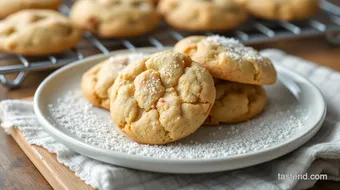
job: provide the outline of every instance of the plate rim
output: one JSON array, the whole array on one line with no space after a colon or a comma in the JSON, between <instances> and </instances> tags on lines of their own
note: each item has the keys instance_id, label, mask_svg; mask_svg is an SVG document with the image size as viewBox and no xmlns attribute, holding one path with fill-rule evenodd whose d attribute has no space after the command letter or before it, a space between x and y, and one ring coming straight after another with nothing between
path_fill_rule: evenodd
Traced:
<instances>
[{"instance_id":1,"label":"plate rim","mask_svg":"<svg viewBox=\"0 0 340 190\"><path fill-rule=\"evenodd\" d=\"M312 138L320 128L325 118L327 110L327 106L323 96L318 87L309 80L294 71L279 65L275 65L275 67L282 71L294 76L295 78L303 81L308 84L308 86L312 87L312 90L316 92L315 95L321 101L323 110L322 116L320 118L309 130L293 139L289 139L289 141L285 141L276 145L257 151L252 152L239 155L233 155L225 157L203 159L205 158L195 159L186 159L158 158L140 155L136 155L110 150L88 144L70 136L55 127L45 118L44 114L40 108L39 100L41 99L43 89L49 84L49 82L62 73L67 70L85 63L99 59L104 59L116 54L132 52L159 51L166 50L169 48L160 49L149 47L142 48L138 48L134 51L128 50L122 50L114 51L108 54L100 54L88 57L82 60L78 60L55 71L45 78L36 91L34 97L34 112L42 126L44 130L57 140L66 146L70 147L69 144L78 148L69 148L81 154L93 158L92 156L86 155L75 149L86 149L89 151L114 158L136 160L144 162L171 163L176 164L180 163L185 164L189 163L194 164L203 164L229 161L235 159L242 159L248 157L257 156L277 150L299 139L304 138L309 135L310 136L294 148L290 148L290 150L274 156L272 158L248 165L245 165L241 168L269 161L284 155L298 148ZM221 172L226 170L217 170ZM196 173L204 173L202 172L193 172ZM108 163L106 161L99 160ZM149 171L155 171L154 169ZM237 167L236 169L242 167Z\"/></svg>"}]
</instances>

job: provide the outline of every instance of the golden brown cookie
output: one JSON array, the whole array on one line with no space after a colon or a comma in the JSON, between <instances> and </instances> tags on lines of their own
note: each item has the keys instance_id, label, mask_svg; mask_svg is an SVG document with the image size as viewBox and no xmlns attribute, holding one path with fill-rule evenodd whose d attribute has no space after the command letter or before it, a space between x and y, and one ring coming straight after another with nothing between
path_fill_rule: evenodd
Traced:
<instances>
[{"instance_id":1,"label":"golden brown cookie","mask_svg":"<svg viewBox=\"0 0 340 190\"><path fill-rule=\"evenodd\" d=\"M60 0L0 0L0 19L7 17L9 15L24 9L57 9L60 5L61 4Z\"/></svg>"},{"instance_id":2,"label":"golden brown cookie","mask_svg":"<svg viewBox=\"0 0 340 190\"><path fill-rule=\"evenodd\" d=\"M319 8L319 0L238 0L245 8L247 11L257 17L270 20L289 20L287 21L305 19L312 16L318 12Z\"/></svg>"},{"instance_id":3,"label":"golden brown cookie","mask_svg":"<svg viewBox=\"0 0 340 190\"><path fill-rule=\"evenodd\" d=\"M215 100L215 89L213 79L209 72L198 63L192 61L189 56L183 54L167 51L154 54L149 57L128 66L117 78L112 88L110 95L110 108L111 116L116 126L130 138L139 143L152 144L166 144L178 140L187 136L196 131L203 123L207 117Z\"/></svg>"},{"instance_id":4,"label":"golden brown cookie","mask_svg":"<svg viewBox=\"0 0 340 190\"><path fill-rule=\"evenodd\" d=\"M230 29L234 28L246 20L247 16L245 11L236 3L232 0L166 0L160 0L158 7L159 12L163 15L168 24L176 28L184 30L193 31L218 31Z\"/></svg>"},{"instance_id":5,"label":"golden brown cookie","mask_svg":"<svg viewBox=\"0 0 340 190\"><path fill-rule=\"evenodd\" d=\"M113 56L106 60L96 65L86 72L82 77L81 84L82 92L89 102L96 106L98 106L106 109L110 109L109 92L115 80L121 71L130 64L139 59L141 59L146 56L146 54L136 53L132 53L130 54L125 54Z\"/></svg>"},{"instance_id":6,"label":"golden brown cookie","mask_svg":"<svg viewBox=\"0 0 340 190\"><path fill-rule=\"evenodd\" d=\"M67 50L76 45L82 39L82 32L78 29L74 27L69 19L60 13L53 10L35 10L26 10L20 11L0 21L0 51L28 55L41 55L57 53Z\"/></svg>"},{"instance_id":7,"label":"golden brown cookie","mask_svg":"<svg viewBox=\"0 0 340 190\"><path fill-rule=\"evenodd\" d=\"M215 103L208 117L205 122L205 124L213 125L221 123L234 123L239 122L246 121L256 116L262 112L265 106L267 101L267 97L264 89L262 86L249 84L244 84L226 81L221 80L215 84L216 90L216 98Z\"/></svg>"},{"instance_id":8,"label":"golden brown cookie","mask_svg":"<svg viewBox=\"0 0 340 190\"><path fill-rule=\"evenodd\" d=\"M141 35L151 31L156 27L160 20L160 18L153 3L149 0L82 0L76 2L73 6L71 12L71 19L77 26L85 30L87 30L101 37L107 38L114 37L129 37Z\"/></svg>"},{"instance_id":9,"label":"golden brown cookie","mask_svg":"<svg viewBox=\"0 0 340 190\"><path fill-rule=\"evenodd\" d=\"M272 84L276 82L277 74L271 61L267 58L260 55L259 52L250 47L246 47L238 41L232 38L227 38L219 36L211 36L207 37L203 36L191 36L180 41L174 46L174 51L184 53L190 56L195 61L200 63L209 70L213 77L217 78L241 83L258 84L258 85L265 84Z\"/></svg>"}]
</instances>

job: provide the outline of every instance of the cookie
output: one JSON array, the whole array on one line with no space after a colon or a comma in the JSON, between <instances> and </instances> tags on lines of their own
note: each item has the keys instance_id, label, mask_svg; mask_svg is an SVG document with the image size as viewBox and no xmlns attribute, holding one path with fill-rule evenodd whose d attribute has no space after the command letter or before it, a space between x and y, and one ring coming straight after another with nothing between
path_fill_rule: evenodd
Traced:
<instances>
[{"instance_id":1,"label":"cookie","mask_svg":"<svg viewBox=\"0 0 340 190\"><path fill-rule=\"evenodd\" d=\"M146 56L145 54L132 53L130 54L125 54L113 56L106 60L96 65L83 74L81 82L81 87L83 94L89 102L96 106L101 107L105 109L110 109L109 92L110 89L118 75L126 66L133 62Z\"/></svg>"},{"instance_id":2,"label":"cookie","mask_svg":"<svg viewBox=\"0 0 340 190\"><path fill-rule=\"evenodd\" d=\"M305 19L310 17L317 13L319 9L319 0L238 0L245 8L249 13L257 17L269 20L281 20L288 21Z\"/></svg>"},{"instance_id":3,"label":"cookie","mask_svg":"<svg viewBox=\"0 0 340 190\"><path fill-rule=\"evenodd\" d=\"M190 56L195 61L200 63L209 70L213 77L217 78L241 83L258 84L258 85L265 84L272 84L276 82L277 74L271 60L260 55L257 51L250 47L245 46L235 39L218 36L211 36L207 37L203 36L191 36L180 41L174 46L174 51L184 53Z\"/></svg>"},{"instance_id":4,"label":"cookie","mask_svg":"<svg viewBox=\"0 0 340 190\"><path fill-rule=\"evenodd\" d=\"M0 21L0 51L19 54L30 55L41 55L57 53L67 50L76 45L82 39L82 32L78 29L74 27L69 19L60 13L53 10L35 10L26 10L20 11Z\"/></svg>"},{"instance_id":5,"label":"cookie","mask_svg":"<svg viewBox=\"0 0 340 190\"><path fill-rule=\"evenodd\" d=\"M129 37L142 35L155 29L160 20L160 17L156 10L156 9L151 0L82 0L80 1L76 1L71 10L71 18L75 25L85 30L87 30L103 38L120 37Z\"/></svg>"},{"instance_id":6,"label":"cookie","mask_svg":"<svg viewBox=\"0 0 340 190\"><path fill-rule=\"evenodd\" d=\"M236 3L232 0L215 0L211 1L203 0L161 0L158 5L158 10L164 17L168 24L174 27L182 30L193 31L218 31L230 29L234 28L245 21L247 17L246 12Z\"/></svg>"},{"instance_id":7,"label":"cookie","mask_svg":"<svg viewBox=\"0 0 340 190\"><path fill-rule=\"evenodd\" d=\"M2 19L12 14L21 10L28 9L57 9L60 5L61 4L60 0L1 0L0 3L0 19Z\"/></svg>"},{"instance_id":8,"label":"cookie","mask_svg":"<svg viewBox=\"0 0 340 190\"><path fill-rule=\"evenodd\" d=\"M110 95L110 108L111 116L116 126L130 138L137 142L147 144L166 144L178 140L187 136L196 131L203 123L207 117L214 103L216 93L213 79L209 72L198 63L192 61L189 56L183 54L167 51L154 54L149 57L128 66L117 78L112 88Z\"/></svg>"},{"instance_id":9,"label":"cookie","mask_svg":"<svg viewBox=\"0 0 340 190\"><path fill-rule=\"evenodd\" d=\"M263 87L259 85L245 84L226 81L221 80L215 84L216 90L216 98L215 103L208 117L205 122L205 124L213 125L221 123L234 123L239 122L246 121L256 116L262 112L265 106L267 101L267 97L265 91Z\"/></svg>"}]
</instances>

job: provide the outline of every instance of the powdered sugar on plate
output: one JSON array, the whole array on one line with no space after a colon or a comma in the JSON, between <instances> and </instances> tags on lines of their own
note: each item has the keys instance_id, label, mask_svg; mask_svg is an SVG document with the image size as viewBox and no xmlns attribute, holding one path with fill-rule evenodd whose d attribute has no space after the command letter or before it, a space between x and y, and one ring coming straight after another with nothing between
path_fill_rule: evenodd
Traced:
<instances>
[{"instance_id":1,"label":"powdered sugar on plate","mask_svg":"<svg viewBox=\"0 0 340 190\"><path fill-rule=\"evenodd\" d=\"M300 107L295 98L282 84L277 84L266 89L269 98L269 102L263 114L247 122L230 125L223 125L211 127L203 126L196 132L188 137L177 142L166 145L145 145L139 144L130 140L126 137L112 124L108 111L91 106L79 91L68 92L55 103L48 106L51 114L58 125L65 128L85 142L102 148L129 154L159 158L182 159L220 158L228 156L237 155L258 151L276 145L293 136L297 130L303 127L303 121L308 119L304 110Z\"/></svg>"}]
</instances>

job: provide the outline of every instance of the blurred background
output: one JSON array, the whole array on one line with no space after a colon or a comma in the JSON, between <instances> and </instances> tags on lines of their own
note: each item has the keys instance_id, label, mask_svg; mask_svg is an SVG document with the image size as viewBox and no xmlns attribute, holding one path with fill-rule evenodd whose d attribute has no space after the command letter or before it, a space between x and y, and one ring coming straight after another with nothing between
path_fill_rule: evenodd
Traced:
<instances>
[{"instance_id":1,"label":"blurred background","mask_svg":"<svg viewBox=\"0 0 340 190\"><path fill-rule=\"evenodd\" d=\"M194 35L222 35L228 37L233 37L241 41L258 49L273 48L278 48L283 50L290 54L297 55L307 59L330 67L339 70L340 66L335 63L336 59L329 59L327 55L335 55L339 54L338 44L340 44L340 1L334 0L319 0L319 9L306 16L305 18L266 18L266 15L257 15L253 16L253 12L248 9L248 17L238 24L225 30L212 31L201 29L188 29L172 25L171 20L167 19L167 15L163 14L163 20L159 22L156 28L150 32L140 35L126 38L118 37L103 38L99 35L84 30L83 39L72 49L52 55L36 56L29 56L21 55L9 52L0 53L0 81L2 84L1 96L15 98L24 93L33 95L35 89L40 82L44 78L54 69L91 55L102 53L108 53L115 50L126 49L134 50L139 47L152 47L161 48L174 45L177 41L187 36ZM63 15L69 15L75 0L63 0L59 10ZM239 0L241 5L238 8L245 12L247 8L244 2ZM218 20L215 22L224 22Z\"/></svg>"}]
</instances>

